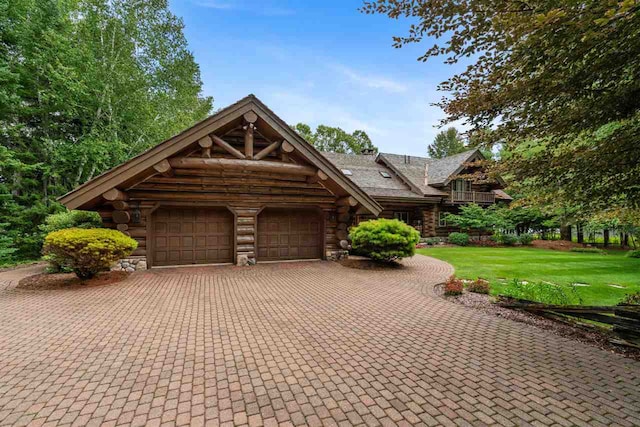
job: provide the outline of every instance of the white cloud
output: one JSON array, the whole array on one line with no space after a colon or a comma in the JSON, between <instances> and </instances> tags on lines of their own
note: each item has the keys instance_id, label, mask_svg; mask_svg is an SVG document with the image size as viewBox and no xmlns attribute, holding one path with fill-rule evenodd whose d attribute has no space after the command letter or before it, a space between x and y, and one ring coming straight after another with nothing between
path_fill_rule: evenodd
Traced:
<instances>
[{"instance_id":1,"label":"white cloud","mask_svg":"<svg viewBox=\"0 0 640 427\"><path fill-rule=\"evenodd\" d=\"M393 93L400 93L408 91L408 86L401 82L385 77L368 74L362 74L351 68L340 64L334 64L329 66L332 70L336 71L345 76L351 81L361 86L374 89L379 89Z\"/></svg>"}]
</instances>

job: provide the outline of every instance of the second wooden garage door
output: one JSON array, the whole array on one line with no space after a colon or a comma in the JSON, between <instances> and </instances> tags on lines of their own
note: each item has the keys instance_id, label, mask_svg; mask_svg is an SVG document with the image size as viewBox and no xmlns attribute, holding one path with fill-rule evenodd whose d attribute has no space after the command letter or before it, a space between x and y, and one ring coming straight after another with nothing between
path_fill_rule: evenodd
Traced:
<instances>
[{"instance_id":1,"label":"second wooden garage door","mask_svg":"<svg viewBox=\"0 0 640 427\"><path fill-rule=\"evenodd\" d=\"M316 210L296 209L285 209L267 208L261 212L258 218L258 246L257 261L289 260L298 259L316 259L321 258L322 238L322 223L321 216Z\"/></svg>"},{"instance_id":2,"label":"second wooden garage door","mask_svg":"<svg viewBox=\"0 0 640 427\"><path fill-rule=\"evenodd\" d=\"M229 210L222 208L176 208L160 208L153 214L153 266L222 263L228 263L233 262L233 216Z\"/></svg>"}]
</instances>

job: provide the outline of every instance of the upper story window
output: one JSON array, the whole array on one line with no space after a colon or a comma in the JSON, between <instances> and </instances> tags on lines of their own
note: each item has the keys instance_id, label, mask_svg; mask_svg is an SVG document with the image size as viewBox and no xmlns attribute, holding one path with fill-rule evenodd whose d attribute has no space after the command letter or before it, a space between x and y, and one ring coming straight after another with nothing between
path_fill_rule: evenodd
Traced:
<instances>
[{"instance_id":1,"label":"upper story window","mask_svg":"<svg viewBox=\"0 0 640 427\"><path fill-rule=\"evenodd\" d=\"M472 191L472 182L467 180L461 179L456 179L453 183L453 190L457 192Z\"/></svg>"},{"instance_id":2,"label":"upper story window","mask_svg":"<svg viewBox=\"0 0 640 427\"><path fill-rule=\"evenodd\" d=\"M341 169L342 173L347 176L351 176L353 175L351 170L347 169Z\"/></svg>"},{"instance_id":3,"label":"upper story window","mask_svg":"<svg viewBox=\"0 0 640 427\"><path fill-rule=\"evenodd\" d=\"M381 171L379 172L382 177L390 179L391 177L391 176L388 172L384 171Z\"/></svg>"},{"instance_id":4,"label":"upper story window","mask_svg":"<svg viewBox=\"0 0 640 427\"><path fill-rule=\"evenodd\" d=\"M401 221L406 222L404 223L409 224L409 213L405 211L401 211L403 212L394 212L394 218Z\"/></svg>"}]
</instances>

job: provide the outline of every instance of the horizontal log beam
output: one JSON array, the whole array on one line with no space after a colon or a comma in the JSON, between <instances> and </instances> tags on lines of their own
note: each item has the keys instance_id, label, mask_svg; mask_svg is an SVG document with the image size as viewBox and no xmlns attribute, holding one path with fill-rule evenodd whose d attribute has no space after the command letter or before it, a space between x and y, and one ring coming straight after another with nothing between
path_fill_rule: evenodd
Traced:
<instances>
[{"instance_id":1,"label":"horizontal log beam","mask_svg":"<svg viewBox=\"0 0 640 427\"><path fill-rule=\"evenodd\" d=\"M229 153L235 157L239 159L246 159L245 155L225 141L219 137L214 135L213 134L212 138L215 143Z\"/></svg>"},{"instance_id":2,"label":"horizontal log beam","mask_svg":"<svg viewBox=\"0 0 640 427\"><path fill-rule=\"evenodd\" d=\"M306 176L298 175L276 173L258 172L254 171L218 170L194 169L175 169L176 176L183 177L213 178L226 179L249 179L264 180L268 179L280 181L291 181L305 183L306 181ZM156 177L150 178L150 180L161 179L157 175Z\"/></svg>"},{"instance_id":3,"label":"horizontal log beam","mask_svg":"<svg viewBox=\"0 0 640 427\"><path fill-rule=\"evenodd\" d=\"M168 160L165 159L160 162L154 165L153 168L156 172L166 177L170 177L173 176L173 170Z\"/></svg>"},{"instance_id":4,"label":"horizontal log beam","mask_svg":"<svg viewBox=\"0 0 640 427\"><path fill-rule=\"evenodd\" d=\"M286 153L292 153L294 150L295 152L295 147L290 143L287 141L283 141L282 144L282 150Z\"/></svg>"},{"instance_id":5,"label":"horizontal log beam","mask_svg":"<svg viewBox=\"0 0 640 427\"><path fill-rule=\"evenodd\" d=\"M320 182L325 181L328 179L328 175L319 169L315 175L308 178L307 177L307 182L311 184L317 183Z\"/></svg>"},{"instance_id":6,"label":"horizontal log beam","mask_svg":"<svg viewBox=\"0 0 640 427\"><path fill-rule=\"evenodd\" d=\"M297 205L305 203L315 205L319 204L328 207L332 205L334 201L333 197L318 196L288 195L271 195L229 194L221 193L217 194L207 193L175 192L135 191L131 190L130 197L135 200L173 201L192 202L206 201L211 202L238 202L244 205L260 205L264 203L283 203Z\"/></svg>"},{"instance_id":7,"label":"horizontal log beam","mask_svg":"<svg viewBox=\"0 0 640 427\"><path fill-rule=\"evenodd\" d=\"M113 219L113 221L117 224L127 224L130 222L131 218L130 214L128 211L120 210L115 210L112 215Z\"/></svg>"},{"instance_id":8,"label":"horizontal log beam","mask_svg":"<svg viewBox=\"0 0 640 427\"><path fill-rule=\"evenodd\" d=\"M311 167L296 164L265 161L257 161L216 158L206 159L182 157L183 158L173 158L169 160L170 164L174 168L211 169L228 170L239 170L291 174L307 176L312 176L316 174L316 169Z\"/></svg>"},{"instance_id":9,"label":"horizontal log beam","mask_svg":"<svg viewBox=\"0 0 640 427\"><path fill-rule=\"evenodd\" d=\"M127 200L127 195L122 191L116 188L113 188L109 190L102 194L102 196L105 200L110 201L123 200L121 201Z\"/></svg>"},{"instance_id":10,"label":"horizontal log beam","mask_svg":"<svg viewBox=\"0 0 640 427\"><path fill-rule=\"evenodd\" d=\"M125 201L119 200L117 200L112 202L112 205L115 210L128 210L129 208L129 204Z\"/></svg>"},{"instance_id":11,"label":"horizontal log beam","mask_svg":"<svg viewBox=\"0 0 640 427\"><path fill-rule=\"evenodd\" d=\"M337 200L336 203L339 206L348 206L353 207L357 206L358 202L357 201L354 197L348 196Z\"/></svg>"},{"instance_id":12,"label":"horizontal log beam","mask_svg":"<svg viewBox=\"0 0 640 427\"><path fill-rule=\"evenodd\" d=\"M254 123L257 121L258 117L256 113L252 111L249 111L243 115L244 120L248 123Z\"/></svg>"}]
</instances>

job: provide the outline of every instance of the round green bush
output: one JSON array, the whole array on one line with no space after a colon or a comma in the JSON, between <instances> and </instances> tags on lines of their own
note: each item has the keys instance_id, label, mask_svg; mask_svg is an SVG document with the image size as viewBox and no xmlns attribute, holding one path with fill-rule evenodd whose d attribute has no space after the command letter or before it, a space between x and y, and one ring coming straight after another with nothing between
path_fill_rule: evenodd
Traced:
<instances>
[{"instance_id":1,"label":"round green bush","mask_svg":"<svg viewBox=\"0 0 640 427\"><path fill-rule=\"evenodd\" d=\"M130 255L137 247L137 242L133 239L116 230L106 229L88 229L73 228L56 231L48 234L45 238L43 251L46 256L51 255L63 265L69 268L82 280L90 279L99 272L107 270L117 261Z\"/></svg>"},{"instance_id":2,"label":"round green bush","mask_svg":"<svg viewBox=\"0 0 640 427\"><path fill-rule=\"evenodd\" d=\"M459 246L466 246L469 244L470 238L469 240L469 235L466 233L455 232L449 234L448 239L449 243Z\"/></svg>"},{"instance_id":3,"label":"round green bush","mask_svg":"<svg viewBox=\"0 0 640 427\"><path fill-rule=\"evenodd\" d=\"M375 260L388 262L405 257L409 257L415 255L415 246L418 244L420 237L419 233L412 227L399 220L379 219L361 222L358 226L351 228L350 234L352 241L352 247L358 253Z\"/></svg>"},{"instance_id":4,"label":"round green bush","mask_svg":"<svg viewBox=\"0 0 640 427\"><path fill-rule=\"evenodd\" d=\"M627 257L634 258L640 258L640 250L630 250L626 255Z\"/></svg>"}]
</instances>

